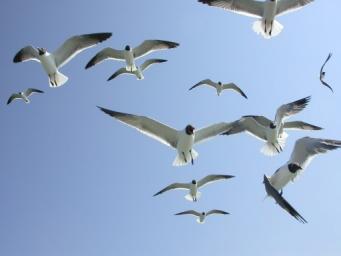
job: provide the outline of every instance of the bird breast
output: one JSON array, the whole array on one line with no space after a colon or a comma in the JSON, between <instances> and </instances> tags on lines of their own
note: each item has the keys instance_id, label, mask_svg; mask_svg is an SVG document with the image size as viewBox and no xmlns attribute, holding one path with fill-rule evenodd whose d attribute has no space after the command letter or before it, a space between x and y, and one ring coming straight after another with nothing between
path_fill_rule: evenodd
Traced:
<instances>
[{"instance_id":1,"label":"bird breast","mask_svg":"<svg viewBox=\"0 0 341 256\"><path fill-rule=\"evenodd\" d=\"M270 177L270 182L273 187L277 190L280 190L288 184L289 182L295 178L295 175L289 171L289 170L286 164L285 166L283 166Z\"/></svg>"},{"instance_id":2,"label":"bird breast","mask_svg":"<svg viewBox=\"0 0 341 256\"><path fill-rule=\"evenodd\" d=\"M268 22L266 23L272 22L274 19L276 14L277 8L277 1L272 1L268 0L265 5L263 18Z\"/></svg>"},{"instance_id":3,"label":"bird breast","mask_svg":"<svg viewBox=\"0 0 341 256\"><path fill-rule=\"evenodd\" d=\"M183 130L182 132L181 130L179 137L177 145L177 148L179 152L185 152L185 154L189 152L192 148L194 141L194 134L190 135L187 134L185 130Z\"/></svg>"},{"instance_id":4,"label":"bird breast","mask_svg":"<svg viewBox=\"0 0 341 256\"><path fill-rule=\"evenodd\" d=\"M46 55L39 56L39 60L40 60L42 65L44 69L48 75L51 75L55 73L57 69L54 58L54 56L48 53L44 54Z\"/></svg>"}]
</instances>

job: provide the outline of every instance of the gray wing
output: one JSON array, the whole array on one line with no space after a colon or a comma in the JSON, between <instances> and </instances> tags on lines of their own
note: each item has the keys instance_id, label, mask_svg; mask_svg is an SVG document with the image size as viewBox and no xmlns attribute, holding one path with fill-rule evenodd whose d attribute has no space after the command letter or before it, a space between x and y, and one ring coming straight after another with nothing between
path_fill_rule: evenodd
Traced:
<instances>
[{"instance_id":1,"label":"gray wing","mask_svg":"<svg viewBox=\"0 0 341 256\"><path fill-rule=\"evenodd\" d=\"M311 98L310 96L303 98L293 102L286 104L283 105L278 108L276 113L275 122L276 126L279 126L284 122L285 118L298 113L304 109L308 104Z\"/></svg>"},{"instance_id":2,"label":"gray wing","mask_svg":"<svg viewBox=\"0 0 341 256\"><path fill-rule=\"evenodd\" d=\"M12 94L8 100L7 102L7 106L9 104L14 100L22 98L20 94L14 93L16 94Z\"/></svg>"},{"instance_id":3,"label":"gray wing","mask_svg":"<svg viewBox=\"0 0 341 256\"><path fill-rule=\"evenodd\" d=\"M179 46L179 44L175 42L160 40L145 40L144 42L135 48L133 49L134 55L135 58L139 58L144 56L154 51L169 49L174 48Z\"/></svg>"},{"instance_id":4,"label":"gray wing","mask_svg":"<svg viewBox=\"0 0 341 256\"><path fill-rule=\"evenodd\" d=\"M122 60L120 61L125 60L124 53L124 51L122 50L118 50L108 47L107 47L96 54L87 64L85 68L87 69L105 60L109 59Z\"/></svg>"},{"instance_id":5,"label":"gray wing","mask_svg":"<svg viewBox=\"0 0 341 256\"><path fill-rule=\"evenodd\" d=\"M257 1L251 0L197 0L200 2L207 5L212 6L218 7L240 14L253 17L260 18L263 16L264 10L264 2Z\"/></svg>"},{"instance_id":6,"label":"gray wing","mask_svg":"<svg viewBox=\"0 0 341 256\"><path fill-rule=\"evenodd\" d=\"M188 211L181 212L174 214L177 215L193 215L199 217L202 215L196 211L192 210L188 210Z\"/></svg>"},{"instance_id":7,"label":"gray wing","mask_svg":"<svg viewBox=\"0 0 341 256\"><path fill-rule=\"evenodd\" d=\"M267 121L265 117L255 116L245 116L240 119L232 123L231 128L226 132L221 135L230 135L243 132L246 132L251 135L263 141L267 141L266 132L266 127L257 122L257 118L259 118L263 121Z\"/></svg>"},{"instance_id":8,"label":"gray wing","mask_svg":"<svg viewBox=\"0 0 341 256\"><path fill-rule=\"evenodd\" d=\"M162 143L166 145L171 147L176 148L177 144L177 140L178 134L177 130L174 129L161 123L147 117L118 112L103 108L98 107L100 110L114 118L115 118L129 126L136 129L142 133L157 140Z\"/></svg>"},{"instance_id":9,"label":"gray wing","mask_svg":"<svg viewBox=\"0 0 341 256\"><path fill-rule=\"evenodd\" d=\"M154 196L160 195L161 194L167 191L177 189L184 189L189 190L191 186L190 184L186 183L174 183L166 187L160 191L153 195Z\"/></svg>"},{"instance_id":10,"label":"gray wing","mask_svg":"<svg viewBox=\"0 0 341 256\"><path fill-rule=\"evenodd\" d=\"M299 121L293 121L291 122L285 122L283 126L283 127L286 131L288 129L297 130L320 130L324 128L322 128L305 122Z\"/></svg>"},{"instance_id":11,"label":"gray wing","mask_svg":"<svg viewBox=\"0 0 341 256\"><path fill-rule=\"evenodd\" d=\"M194 142L195 144L211 138L215 136L223 133L227 131L231 128L231 123L225 123L224 122L220 123L214 124L204 128L198 129L200 130L195 131L195 137Z\"/></svg>"},{"instance_id":12,"label":"gray wing","mask_svg":"<svg viewBox=\"0 0 341 256\"><path fill-rule=\"evenodd\" d=\"M44 93L44 91L32 88L28 88L25 92L25 95L28 97L34 93Z\"/></svg>"},{"instance_id":13,"label":"gray wing","mask_svg":"<svg viewBox=\"0 0 341 256\"><path fill-rule=\"evenodd\" d=\"M215 210L211 210L206 213L206 217L207 216L214 214L221 214L226 215L230 213L221 210L213 209Z\"/></svg>"},{"instance_id":14,"label":"gray wing","mask_svg":"<svg viewBox=\"0 0 341 256\"><path fill-rule=\"evenodd\" d=\"M341 141L337 140L322 139L316 138L306 137L304 137L296 141L294 148L289 161L290 163L294 163L298 165L303 169L305 169L309 164L314 157L318 154L326 153L326 152L337 149L341 147Z\"/></svg>"},{"instance_id":15,"label":"gray wing","mask_svg":"<svg viewBox=\"0 0 341 256\"><path fill-rule=\"evenodd\" d=\"M109 81L115 78L120 75L125 74L134 75L134 72L126 70L126 68L124 67L119 69L106 80Z\"/></svg>"},{"instance_id":16,"label":"gray wing","mask_svg":"<svg viewBox=\"0 0 341 256\"><path fill-rule=\"evenodd\" d=\"M141 68L142 72L143 71L150 67L151 65L161 63L167 62L167 60L161 59L150 59L148 60L147 60L142 64L140 68Z\"/></svg>"},{"instance_id":17,"label":"gray wing","mask_svg":"<svg viewBox=\"0 0 341 256\"><path fill-rule=\"evenodd\" d=\"M333 90L331 86L327 83L324 80L325 75L324 68L327 62L328 62L332 55L332 53L328 53L330 54L327 57L327 58L322 66L320 70L320 80L323 85L327 87L333 92Z\"/></svg>"},{"instance_id":18,"label":"gray wing","mask_svg":"<svg viewBox=\"0 0 341 256\"><path fill-rule=\"evenodd\" d=\"M32 46L27 46L23 48L15 55L15 56L13 60L14 63L23 62L27 61L32 60L40 62L38 58L39 54L37 50Z\"/></svg>"},{"instance_id":19,"label":"gray wing","mask_svg":"<svg viewBox=\"0 0 341 256\"><path fill-rule=\"evenodd\" d=\"M233 83L228 83L230 84L224 84L223 87L224 90L228 90L230 89L235 91L242 95L243 97L247 99L248 97L246 95L237 85Z\"/></svg>"},{"instance_id":20,"label":"gray wing","mask_svg":"<svg viewBox=\"0 0 341 256\"><path fill-rule=\"evenodd\" d=\"M320 73L320 77L323 72L323 70L326 64L330 59L332 57L332 53L329 53L329 54L326 59L322 66L321 65Z\"/></svg>"},{"instance_id":21,"label":"gray wing","mask_svg":"<svg viewBox=\"0 0 341 256\"><path fill-rule=\"evenodd\" d=\"M282 196L270 183L267 177L264 174L264 179L263 183L264 183L267 194L273 198L279 206L283 208L285 210L292 216L297 220L301 222L302 223L307 223L307 221L290 205Z\"/></svg>"},{"instance_id":22,"label":"gray wing","mask_svg":"<svg viewBox=\"0 0 341 256\"><path fill-rule=\"evenodd\" d=\"M236 176L228 175L209 175L203 178L204 179L199 180L197 185L198 187L199 188L219 180L234 178Z\"/></svg>"},{"instance_id":23,"label":"gray wing","mask_svg":"<svg viewBox=\"0 0 341 256\"><path fill-rule=\"evenodd\" d=\"M215 84L212 80L208 79L205 79L201 81L196 84L189 89L190 90L191 90L199 86L204 85L210 86L215 88L216 89L217 87L216 82Z\"/></svg>"},{"instance_id":24,"label":"gray wing","mask_svg":"<svg viewBox=\"0 0 341 256\"><path fill-rule=\"evenodd\" d=\"M295 11L314 1L315 0L279 0L277 4L277 10L276 15L283 15L289 12Z\"/></svg>"},{"instance_id":25,"label":"gray wing","mask_svg":"<svg viewBox=\"0 0 341 256\"><path fill-rule=\"evenodd\" d=\"M99 43L104 41L111 37L112 33L95 33L91 34L86 34L82 35L74 36L68 39L53 53L55 58L56 66L59 68L63 66L67 63L80 52L86 49L94 46Z\"/></svg>"}]
</instances>

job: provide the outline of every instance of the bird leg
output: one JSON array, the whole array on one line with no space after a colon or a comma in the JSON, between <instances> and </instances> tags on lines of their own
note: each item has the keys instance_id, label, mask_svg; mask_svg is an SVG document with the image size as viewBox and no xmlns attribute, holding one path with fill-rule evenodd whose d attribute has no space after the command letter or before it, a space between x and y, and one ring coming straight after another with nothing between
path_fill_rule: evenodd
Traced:
<instances>
[{"instance_id":1,"label":"bird leg","mask_svg":"<svg viewBox=\"0 0 341 256\"><path fill-rule=\"evenodd\" d=\"M192 151L190 149L189 153L190 151L191 160L191 164L194 165L194 160L192 155Z\"/></svg>"},{"instance_id":2,"label":"bird leg","mask_svg":"<svg viewBox=\"0 0 341 256\"><path fill-rule=\"evenodd\" d=\"M184 152L182 152L183 156L184 159L187 164L187 160Z\"/></svg>"},{"instance_id":3,"label":"bird leg","mask_svg":"<svg viewBox=\"0 0 341 256\"><path fill-rule=\"evenodd\" d=\"M279 193L282 197L283 191L283 189L281 189Z\"/></svg>"},{"instance_id":4,"label":"bird leg","mask_svg":"<svg viewBox=\"0 0 341 256\"><path fill-rule=\"evenodd\" d=\"M269 30L269 34L271 37L273 26L273 20L271 23L270 32Z\"/></svg>"},{"instance_id":5,"label":"bird leg","mask_svg":"<svg viewBox=\"0 0 341 256\"><path fill-rule=\"evenodd\" d=\"M267 32L267 21L265 20L264 22L265 26L264 28L266 34Z\"/></svg>"}]
</instances>

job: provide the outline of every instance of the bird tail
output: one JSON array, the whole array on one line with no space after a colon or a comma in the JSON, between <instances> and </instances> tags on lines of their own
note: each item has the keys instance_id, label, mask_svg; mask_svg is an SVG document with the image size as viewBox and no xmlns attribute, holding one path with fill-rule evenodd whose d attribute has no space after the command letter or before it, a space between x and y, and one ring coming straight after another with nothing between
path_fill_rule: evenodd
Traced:
<instances>
[{"instance_id":1,"label":"bird tail","mask_svg":"<svg viewBox=\"0 0 341 256\"><path fill-rule=\"evenodd\" d=\"M264 38L269 39L276 36L280 34L283 29L283 25L281 25L278 21L274 20L273 23L271 31L271 36L270 34L270 30L266 32L265 31L265 25L263 21L264 20L256 20L253 24L253 28L254 32L263 36Z\"/></svg>"},{"instance_id":2,"label":"bird tail","mask_svg":"<svg viewBox=\"0 0 341 256\"><path fill-rule=\"evenodd\" d=\"M186 157L186 159L183 154L177 154L177 155L174 161L173 162L173 166L182 166L186 165L191 162L191 158L190 154L187 154ZM194 161L198 156L199 154L193 149L192 150L192 155Z\"/></svg>"},{"instance_id":3,"label":"bird tail","mask_svg":"<svg viewBox=\"0 0 341 256\"><path fill-rule=\"evenodd\" d=\"M68 81L68 77L61 73L57 71L56 73L49 78L50 87L54 88L59 87L66 83Z\"/></svg>"},{"instance_id":4,"label":"bird tail","mask_svg":"<svg viewBox=\"0 0 341 256\"><path fill-rule=\"evenodd\" d=\"M185 197L186 200L193 202L194 200L192 195L191 194L187 194ZM201 196L201 192L197 191L196 197L197 201Z\"/></svg>"}]
</instances>

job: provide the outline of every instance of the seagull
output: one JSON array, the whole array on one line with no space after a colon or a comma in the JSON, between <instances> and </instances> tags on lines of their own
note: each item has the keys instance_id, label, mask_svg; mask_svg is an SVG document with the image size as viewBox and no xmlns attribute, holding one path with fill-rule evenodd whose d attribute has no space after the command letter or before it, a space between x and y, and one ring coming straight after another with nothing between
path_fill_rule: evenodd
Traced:
<instances>
[{"instance_id":1,"label":"seagull","mask_svg":"<svg viewBox=\"0 0 341 256\"><path fill-rule=\"evenodd\" d=\"M123 50L117 50L109 47L102 50L95 55L88 63L85 68L87 69L107 59L112 59L126 62L126 70L132 72L136 71L137 67L135 63L135 60L144 56L154 51L168 49L175 48L179 46L179 44L174 42L161 40L146 40L138 46L134 48L127 44Z\"/></svg>"},{"instance_id":2,"label":"seagull","mask_svg":"<svg viewBox=\"0 0 341 256\"><path fill-rule=\"evenodd\" d=\"M14 63L23 62L33 60L41 63L46 73L48 74L50 87L54 87L53 88L61 86L67 82L68 77L59 72L59 69L69 62L71 59L81 52L86 49L94 46L99 43L104 41L113 35L110 33L95 33L93 34L87 34L75 36L71 37L64 42L54 53L50 53L44 48L38 48L31 46L27 46L23 48L17 53L13 59Z\"/></svg>"},{"instance_id":3,"label":"seagull","mask_svg":"<svg viewBox=\"0 0 341 256\"><path fill-rule=\"evenodd\" d=\"M200 197L202 193L198 191L198 189L216 181L220 180L233 178L235 176L229 175L209 175L198 181L194 180L193 180L189 183L174 183L168 186L160 191L153 196L155 196L159 195L170 190L178 189L182 189L189 190L189 194L185 196L186 199L190 201L196 202Z\"/></svg>"},{"instance_id":4,"label":"seagull","mask_svg":"<svg viewBox=\"0 0 341 256\"><path fill-rule=\"evenodd\" d=\"M159 63L163 63L167 61L168 60L160 59L150 59L148 60L147 60L140 66L134 71L130 71L128 70L124 67L119 69L110 77L109 77L107 81L109 81L113 79L122 74L127 74L134 75L136 76L138 80L140 80L144 79L143 72L144 71L152 65L155 64Z\"/></svg>"},{"instance_id":5,"label":"seagull","mask_svg":"<svg viewBox=\"0 0 341 256\"><path fill-rule=\"evenodd\" d=\"M314 1L312 0L268 0L264 1L246 0L197 0L200 2L207 5L212 6L219 7L224 9L230 11L243 15L255 18L258 20L253 23L253 29L257 34L261 34L264 38L268 39L272 37L277 36L282 31L283 27L279 22L275 20L276 17L299 9Z\"/></svg>"},{"instance_id":6,"label":"seagull","mask_svg":"<svg viewBox=\"0 0 341 256\"><path fill-rule=\"evenodd\" d=\"M173 166L181 166L186 165L190 162L194 165L194 159L198 158L198 154L192 147L196 144L226 131L230 128L230 123L225 123L223 122L211 125L207 127L197 130L190 124L186 126L184 130L177 130L161 123L148 117L118 112L104 108L98 107L102 111L112 117L115 118L129 126L136 129L142 133L157 140L162 143L177 150L177 155L173 163Z\"/></svg>"},{"instance_id":7,"label":"seagull","mask_svg":"<svg viewBox=\"0 0 341 256\"><path fill-rule=\"evenodd\" d=\"M22 99L26 104L30 103L29 97L33 94L36 93L44 93L43 91L36 89L32 88L28 88L26 91L22 92L15 93L11 95L7 102L7 105L11 103L12 101L18 99Z\"/></svg>"},{"instance_id":8,"label":"seagull","mask_svg":"<svg viewBox=\"0 0 341 256\"><path fill-rule=\"evenodd\" d=\"M218 97L221 93L223 90L233 90L237 92L247 99L247 97L243 91L236 85L234 83L222 84L222 82L218 81L220 82L216 83L209 79L204 79L206 80L203 80L191 87L189 90L191 90L199 86L204 85L210 86L216 89Z\"/></svg>"},{"instance_id":9,"label":"seagull","mask_svg":"<svg viewBox=\"0 0 341 256\"><path fill-rule=\"evenodd\" d=\"M214 214L219 214L226 215L230 213L220 210L211 210L207 212L200 212L202 213L193 210L189 210L187 211L181 212L174 215L193 215L197 217L197 221L199 224L203 224L204 223L207 216Z\"/></svg>"},{"instance_id":10,"label":"seagull","mask_svg":"<svg viewBox=\"0 0 341 256\"><path fill-rule=\"evenodd\" d=\"M331 54L330 52L327 58L322 66L320 70L320 79L321 83L327 87L333 92L333 90L331 86L327 83L324 81L325 75L324 67L331 57L332 56L332 52Z\"/></svg>"},{"instance_id":11,"label":"seagull","mask_svg":"<svg viewBox=\"0 0 341 256\"><path fill-rule=\"evenodd\" d=\"M262 153L269 156L273 156L278 154L282 151L286 141L288 134L284 131L289 129L308 130L320 130L323 128L316 126L303 122L299 121L289 122L285 122L286 118L298 113L304 109L309 102L311 97L309 96L287 104L282 105L278 108L276 114L275 119L276 120L272 121L263 116L253 116L251 115L242 117L242 118L232 123L231 128L226 132L222 135L230 135L246 131L246 132L255 137L265 142L266 143L261 150Z\"/></svg>"},{"instance_id":12,"label":"seagull","mask_svg":"<svg viewBox=\"0 0 341 256\"><path fill-rule=\"evenodd\" d=\"M284 198L282 199L283 189L290 181L294 182L295 180L308 166L313 159L315 157L320 154L325 153L329 151L341 148L341 140L335 140L305 137L302 138L297 140L294 147L293 151L289 160L282 166L270 177L263 177L269 182L267 191L269 190L271 191L267 193L271 196L285 209L292 215L296 218L298 215L293 213L292 209L290 209L290 205L286 205ZM298 217L302 220L304 218ZM275 194L278 193L279 195Z\"/></svg>"}]
</instances>

